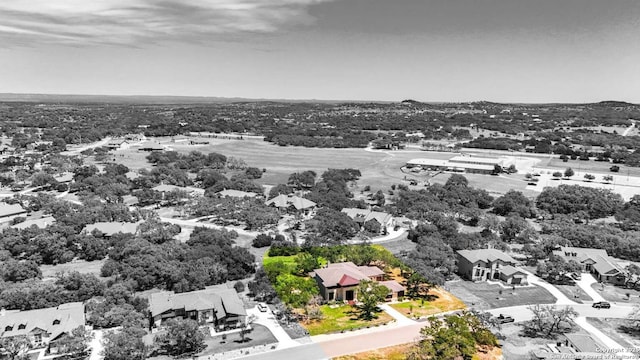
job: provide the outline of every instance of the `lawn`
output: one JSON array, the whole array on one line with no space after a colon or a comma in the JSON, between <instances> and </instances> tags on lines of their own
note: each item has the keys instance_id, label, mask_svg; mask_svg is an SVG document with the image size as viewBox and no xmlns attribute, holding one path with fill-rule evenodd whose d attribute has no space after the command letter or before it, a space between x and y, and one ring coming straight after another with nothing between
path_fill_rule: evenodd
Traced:
<instances>
[{"instance_id":1,"label":"lawn","mask_svg":"<svg viewBox=\"0 0 640 360\"><path fill-rule=\"evenodd\" d=\"M550 343L554 343L554 340L543 338L533 338L521 336L521 326L517 324L504 324L499 332L507 338L500 341L502 348L504 359L529 359L531 351L539 350L543 348L547 348L546 345Z\"/></svg>"},{"instance_id":2,"label":"lawn","mask_svg":"<svg viewBox=\"0 0 640 360\"><path fill-rule=\"evenodd\" d=\"M556 299L545 289L536 286L516 288L515 292L510 288L504 288L496 284L489 284L485 282L480 282L476 283L464 280L448 282L444 288L457 297L463 300L468 307L480 310L512 306L536 304L548 304L555 303Z\"/></svg>"},{"instance_id":3,"label":"lawn","mask_svg":"<svg viewBox=\"0 0 640 360\"><path fill-rule=\"evenodd\" d=\"M588 317L587 322L591 324L625 348L638 348L640 345L640 331L637 330L630 321L626 319L610 318L603 319L597 318L592 318Z\"/></svg>"},{"instance_id":4,"label":"lawn","mask_svg":"<svg viewBox=\"0 0 640 360\"><path fill-rule=\"evenodd\" d=\"M595 283L590 286L606 300L612 302L622 302L633 303L637 304L640 303L640 291L632 289L628 289L616 286L610 285L604 285L600 283ZM631 295L628 298L626 294Z\"/></svg>"},{"instance_id":5,"label":"lawn","mask_svg":"<svg viewBox=\"0 0 640 360\"><path fill-rule=\"evenodd\" d=\"M576 285L561 285L553 284L559 290L566 296L576 302L580 303L584 303L585 301L590 302L594 300L580 287Z\"/></svg>"},{"instance_id":6,"label":"lawn","mask_svg":"<svg viewBox=\"0 0 640 360\"><path fill-rule=\"evenodd\" d=\"M264 326L256 324L252 324L253 331L246 335L246 341L244 343L240 342L240 337L239 333L228 334L226 340L222 340L222 336L207 336L205 339L205 343L208 347L198 356L205 356L240 349L269 344L276 344L278 341L268 329Z\"/></svg>"},{"instance_id":7,"label":"lawn","mask_svg":"<svg viewBox=\"0 0 640 360\"><path fill-rule=\"evenodd\" d=\"M311 336L315 335L332 333L358 329L363 328L377 326L388 323L394 319L385 312L382 311L376 314L378 317L370 321L358 319L358 313L356 308L349 305L343 305L335 307L328 305L322 305L320 308L325 318L320 321L312 321L300 324L308 331Z\"/></svg>"},{"instance_id":8,"label":"lawn","mask_svg":"<svg viewBox=\"0 0 640 360\"><path fill-rule=\"evenodd\" d=\"M423 317L443 312L465 309L466 307L463 301L454 296L448 292L440 288L429 289L429 295L434 296L434 299L429 301L415 300L405 301L398 303L389 305L396 310L409 317Z\"/></svg>"},{"instance_id":9,"label":"lawn","mask_svg":"<svg viewBox=\"0 0 640 360\"><path fill-rule=\"evenodd\" d=\"M52 278L56 277L56 274L60 272L71 272L75 271L79 272L83 274L93 274L100 277L100 271L105 261L106 260L98 260L89 262L84 260L76 260L71 262L62 264L54 265L40 265L40 270L41 270L43 279Z\"/></svg>"},{"instance_id":10,"label":"lawn","mask_svg":"<svg viewBox=\"0 0 640 360\"><path fill-rule=\"evenodd\" d=\"M373 350L366 352L356 354L341 356L332 359L335 360L376 360L380 359L395 360L402 360L406 359L406 354L410 348L415 344L409 343L400 345L382 348Z\"/></svg>"}]
</instances>

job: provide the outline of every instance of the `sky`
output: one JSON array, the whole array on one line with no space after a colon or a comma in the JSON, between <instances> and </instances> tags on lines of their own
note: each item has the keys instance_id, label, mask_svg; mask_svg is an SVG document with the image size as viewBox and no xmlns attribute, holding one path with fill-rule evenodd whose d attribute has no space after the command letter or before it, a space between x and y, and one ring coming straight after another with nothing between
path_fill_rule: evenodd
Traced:
<instances>
[{"instance_id":1,"label":"sky","mask_svg":"<svg viewBox=\"0 0 640 360\"><path fill-rule=\"evenodd\" d=\"M640 1L636 0L90 0L0 0L0 93L92 94L103 95L163 95L293 99L400 101L404 99L455 102L485 100L503 102L585 102L616 100L640 103Z\"/></svg>"}]
</instances>

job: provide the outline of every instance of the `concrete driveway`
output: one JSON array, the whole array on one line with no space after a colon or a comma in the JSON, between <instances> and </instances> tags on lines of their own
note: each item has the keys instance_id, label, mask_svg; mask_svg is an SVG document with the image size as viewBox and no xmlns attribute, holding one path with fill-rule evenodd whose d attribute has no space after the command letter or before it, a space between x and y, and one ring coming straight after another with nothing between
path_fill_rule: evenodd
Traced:
<instances>
[{"instance_id":1,"label":"concrete driveway","mask_svg":"<svg viewBox=\"0 0 640 360\"><path fill-rule=\"evenodd\" d=\"M247 317L254 315L256 318L253 323L267 327L278 341L277 349L282 349L301 345L300 343L292 339L286 332L278 322L272 312L270 308L265 312L261 312L257 307L251 308L246 310L247 314Z\"/></svg>"},{"instance_id":2,"label":"concrete driveway","mask_svg":"<svg viewBox=\"0 0 640 360\"><path fill-rule=\"evenodd\" d=\"M593 299L593 303L594 302L606 301L597 291L593 289L591 285L598 282L591 274L587 273L582 273L580 280L576 281L576 285L578 286Z\"/></svg>"}]
</instances>

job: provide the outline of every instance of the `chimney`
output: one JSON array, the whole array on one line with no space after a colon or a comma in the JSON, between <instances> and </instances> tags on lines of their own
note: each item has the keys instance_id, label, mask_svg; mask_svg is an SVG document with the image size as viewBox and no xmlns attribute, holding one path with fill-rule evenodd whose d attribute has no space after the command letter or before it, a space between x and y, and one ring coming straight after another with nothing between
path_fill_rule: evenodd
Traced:
<instances>
[{"instance_id":1,"label":"chimney","mask_svg":"<svg viewBox=\"0 0 640 360\"><path fill-rule=\"evenodd\" d=\"M6 314L6 310L4 307L0 309L0 317L4 317Z\"/></svg>"}]
</instances>

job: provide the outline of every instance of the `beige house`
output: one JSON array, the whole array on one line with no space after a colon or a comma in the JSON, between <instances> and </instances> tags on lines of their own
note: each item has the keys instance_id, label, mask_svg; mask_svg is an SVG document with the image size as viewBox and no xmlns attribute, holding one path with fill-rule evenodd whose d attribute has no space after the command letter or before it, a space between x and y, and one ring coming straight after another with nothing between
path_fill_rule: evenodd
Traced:
<instances>
[{"instance_id":1,"label":"beige house","mask_svg":"<svg viewBox=\"0 0 640 360\"><path fill-rule=\"evenodd\" d=\"M219 328L231 328L244 324L247 313L244 306L235 289L217 286L208 289L183 293L176 293L164 291L149 295L149 303L151 322L152 327L160 327L165 320L173 318L188 319L192 319L201 324L212 324Z\"/></svg>"},{"instance_id":2,"label":"beige house","mask_svg":"<svg viewBox=\"0 0 640 360\"><path fill-rule=\"evenodd\" d=\"M497 280L503 281L508 284L521 285L527 283L527 276L525 272L515 267L517 261L507 254L496 249L479 249L477 250L460 250L457 252L458 268L458 274L472 281Z\"/></svg>"},{"instance_id":3,"label":"beige house","mask_svg":"<svg viewBox=\"0 0 640 360\"><path fill-rule=\"evenodd\" d=\"M357 288L362 280L371 280L376 281L390 289L386 300L394 300L404 295L405 288L397 282L392 280L384 281L384 272L376 266L357 266L351 262L344 262L340 263L328 264L325 268L316 269L309 275L317 281L320 293L324 300L329 301L338 301L357 302Z\"/></svg>"},{"instance_id":4,"label":"beige house","mask_svg":"<svg viewBox=\"0 0 640 360\"><path fill-rule=\"evenodd\" d=\"M55 354L60 354L65 352L64 348L58 346L58 342L66 337L71 336L74 329L85 326L85 313L83 303L79 302L62 304L56 307L23 311L14 311L0 310L0 338L7 338L19 336L25 336L29 341L33 349L40 349L45 348L45 355L51 355L50 359L55 358Z\"/></svg>"},{"instance_id":5,"label":"beige house","mask_svg":"<svg viewBox=\"0 0 640 360\"><path fill-rule=\"evenodd\" d=\"M364 224L370 221L376 221L380 226L380 233L386 234L393 229L396 224L394 219L392 215L387 213L368 210L369 209L347 208L340 210L361 226L362 228Z\"/></svg>"},{"instance_id":6,"label":"beige house","mask_svg":"<svg viewBox=\"0 0 640 360\"><path fill-rule=\"evenodd\" d=\"M627 279L627 275L624 269L603 249L568 247L561 247L553 252L554 255L561 257L567 261L572 260L581 265L583 271L592 273L598 281L610 283L617 285L624 285Z\"/></svg>"}]
</instances>

